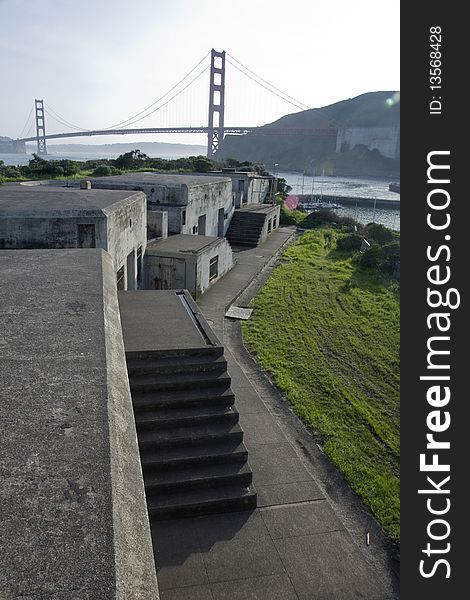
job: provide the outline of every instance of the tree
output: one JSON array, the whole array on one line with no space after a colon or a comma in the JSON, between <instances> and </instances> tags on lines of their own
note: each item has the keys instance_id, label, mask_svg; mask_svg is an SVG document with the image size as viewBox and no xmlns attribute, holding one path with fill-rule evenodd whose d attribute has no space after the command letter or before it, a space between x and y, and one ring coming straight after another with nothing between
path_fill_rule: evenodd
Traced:
<instances>
[{"instance_id":1,"label":"tree","mask_svg":"<svg viewBox=\"0 0 470 600\"><path fill-rule=\"evenodd\" d=\"M193 167L196 173L197 172L209 172L213 170L213 164L211 160L206 157L202 156L198 156L194 158L193 163Z\"/></svg>"},{"instance_id":2,"label":"tree","mask_svg":"<svg viewBox=\"0 0 470 600\"><path fill-rule=\"evenodd\" d=\"M142 168L146 162L150 160L148 156L144 153L142 153L138 148L129 152L123 154L116 158L114 161L115 166L122 169L135 169Z\"/></svg>"}]
</instances>

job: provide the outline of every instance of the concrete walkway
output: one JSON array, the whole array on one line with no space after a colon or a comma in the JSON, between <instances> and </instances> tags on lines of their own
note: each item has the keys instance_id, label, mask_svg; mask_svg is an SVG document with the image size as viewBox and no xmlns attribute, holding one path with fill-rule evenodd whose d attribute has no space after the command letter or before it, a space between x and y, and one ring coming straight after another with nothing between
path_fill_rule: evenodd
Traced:
<instances>
[{"instance_id":1,"label":"concrete walkway","mask_svg":"<svg viewBox=\"0 0 470 600\"><path fill-rule=\"evenodd\" d=\"M316 445L314 439L287 407L285 402L243 347L239 323L224 319L225 308L239 295L237 304L246 305L269 274L274 261L270 259L292 234L292 229L279 229L260 247L237 253L238 262L234 269L204 295L198 304L225 347L234 392L258 495L258 509L251 511L165 521L151 523L161 600L390 600L398 597L392 550L375 522ZM370 546L365 542L369 532Z\"/></svg>"}]
</instances>

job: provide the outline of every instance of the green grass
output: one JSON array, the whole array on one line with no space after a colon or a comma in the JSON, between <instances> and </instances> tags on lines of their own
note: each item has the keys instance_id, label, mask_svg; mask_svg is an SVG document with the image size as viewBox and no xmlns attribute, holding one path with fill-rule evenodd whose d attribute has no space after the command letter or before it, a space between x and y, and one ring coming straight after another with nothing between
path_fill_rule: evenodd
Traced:
<instances>
[{"instance_id":1,"label":"green grass","mask_svg":"<svg viewBox=\"0 0 470 600\"><path fill-rule=\"evenodd\" d=\"M66 175L55 176L43 174L39 175L22 176L18 177L5 177L1 178L2 181L11 183L18 182L34 181L49 180L68 180L66 179L74 180L86 178L91 176L93 171L91 170L84 170L77 173L71 175L65 176Z\"/></svg>"},{"instance_id":2,"label":"green grass","mask_svg":"<svg viewBox=\"0 0 470 600\"><path fill-rule=\"evenodd\" d=\"M297 414L320 436L323 450L370 509L387 534L395 543L399 541L399 299L396 283L370 270L356 267L350 254L336 251L336 237L341 234L332 229L323 228L307 232L285 251L283 264L278 266L252 303L254 309L251 319L243 324L244 339L263 369L269 372Z\"/></svg>"}]
</instances>

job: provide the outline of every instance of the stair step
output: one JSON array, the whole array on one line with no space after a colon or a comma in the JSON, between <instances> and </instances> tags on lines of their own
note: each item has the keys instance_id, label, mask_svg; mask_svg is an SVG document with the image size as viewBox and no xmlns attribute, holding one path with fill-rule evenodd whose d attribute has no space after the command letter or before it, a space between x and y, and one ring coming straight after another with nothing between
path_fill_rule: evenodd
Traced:
<instances>
[{"instance_id":1,"label":"stair step","mask_svg":"<svg viewBox=\"0 0 470 600\"><path fill-rule=\"evenodd\" d=\"M149 390L164 390L192 388L196 386L213 387L223 384L230 385L231 379L223 367L219 370L204 372L205 371L183 374L154 374L134 375L130 381L131 392Z\"/></svg>"},{"instance_id":2,"label":"stair step","mask_svg":"<svg viewBox=\"0 0 470 600\"><path fill-rule=\"evenodd\" d=\"M201 371L209 371L226 369L227 363L223 355L216 357L209 355L200 355L202 356L177 357L145 359L132 359L127 361L127 367L129 376L152 373L177 373Z\"/></svg>"},{"instance_id":3,"label":"stair step","mask_svg":"<svg viewBox=\"0 0 470 600\"><path fill-rule=\"evenodd\" d=\"M132 396L134 409L136 415L141 411L145 411L154 408L180 408L194 406L232 406L234 402L234 395L230 387L230 383L226 380L219 385L206 388L197 387L192 389L175 390L171 391L165 390L154 392L133 392Z\"/></svg>"},{"instance_id":4,"label":"stair step","mask_svg":"<svg viewBox=\"0 0 470 600\"><path fill-rule=\"evenodd\" d=\"M210 356L215 357L222 356L224 352L223 346L214 346L208 345L195 348L177 348L173 349L140 351L126 352L126 359L128 362L133 360L140 359L150 360L154 359L158 360L168 358L183 358L199 356Z\"/></svg>"},{"instance_id":5,"label":"stair step","mask_svg":"<svg viewBox=\"0 0 470 600\"><path fill-rule=\"evenodd\" d=\"M138 438L139 446L142 450L148 447L154 447L190 445L198 445L213 441L230 439L241 442L243 438L243 432L238 423L210 423L193 426L182 426L170 429L164 429L156 431L140 431Z\"/></svg>"},{"instance_id":6,"label":"stair step","mask_svg":"<svg viewBox=\"0 0 470 600\"><path fill-rule=\"evenodd\" d=\"M238 236L227 236L227 239L229 242L233 240L238 240L246 242L258 242L260 236L256 237L246 236L240 235L236 235Z\"/></svg>"},{"instance_id":7,"label":"stair step","mask_svg":"<svg viewBox=\"0 0 470 600\"><path fill-rule=\"evenodd\" d=\"M147 501L149 516L162 519L177 516L190 516L251 509L256 507L256 494L253 488L240 485L230 485L214 488L206 488L176 491L172 493L155 496L151 496Z\"/></svg>"},{"instance_id":8,"label":"stair step","mask_svg":"<svg viewBox=\"0 0 470 600\"><path fill-rule=\"evenodd\" d=\"M201 406L172 409L155 409L143 412L137 413L135 419L138 432L148 429L152 430L191 425L196 425L206 423L238 423L239 413L231 407L217 405L207 407Z\"/></svg>"},{"instance_id":9,"label":"stair step","mask_svg":"<svg viewBox=\"0 0 470 600\"><path fill-rule=\"evenodd\" d=\"M234 237L236 238L240 237L247 238L257 238L261 235L261 231L257 232L252 232L254 233L243 231L239 231L234 232L230 231L226 233L228 238Z\"/></svg>"},{"instance_id":10,"label":"stair step","mask_svg":"<svg viewBox=\"0 0 470 600\"><path fill-rule=\"evenodd\" d=\"M249 486L252 482L252 471L247 463L232 462L223 464L208 464L185 466L164 471L154 471L147 474L144 479L147 496L158 493L166 493L170 490L197 488L210 486L231 485L238 485Z\"/></svg>"},{"instance_id":11,"label":"stair step","mask_svg":"<svg viewBox=\"0 0 470 600\"><path fill-rule=\"evenodd\" d=\"M258 241L254 242L240 239L241 240L233 239L228 239L229 243L236 246L240 246L255 247L258 245Z\"/></svg>"},{"instance_id":12,"label":"stair step","mask_svg":"<svg viewBox=\"0 0 470 600\"><path fill-rule=\"evenodd\" d=\"M247 223L239 222L237 223L231 223L229 230L236 230L234 229L243 230L257 230L262 229L263 225L264 227L264 222L256 223Z\"/></svg>"},{"instance_id":13,"label":"stair step","mask_svg":"<svg viewBox=\"0 0 470 600\"><path fill-rule=\"evenodd\" d=\"M141 451L141 460L144 473L154 470L162 470L171 469L184 466L208 464L217 464L235 462L246 462L248 453L244 443L236 440L222 440L200 445L176 447L149 448Z\"/></svg>"}]
</instances>

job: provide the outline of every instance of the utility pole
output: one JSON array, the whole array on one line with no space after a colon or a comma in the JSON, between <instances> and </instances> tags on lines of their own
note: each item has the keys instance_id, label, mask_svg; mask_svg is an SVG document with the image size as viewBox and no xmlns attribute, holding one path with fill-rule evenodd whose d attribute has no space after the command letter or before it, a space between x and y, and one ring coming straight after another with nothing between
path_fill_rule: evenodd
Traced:
<instances>
[{"instance_id":1,"label":"utility pole","mask_svg":"<svg viewBox=\"0 0 470 600\"><path fill-rule=\"evenodd\" d=\"M37 151L38 155L47 155L46 136L45 125L44 100L35 99L35 109L36 129Z\"/></svg>"}]
</instances>

